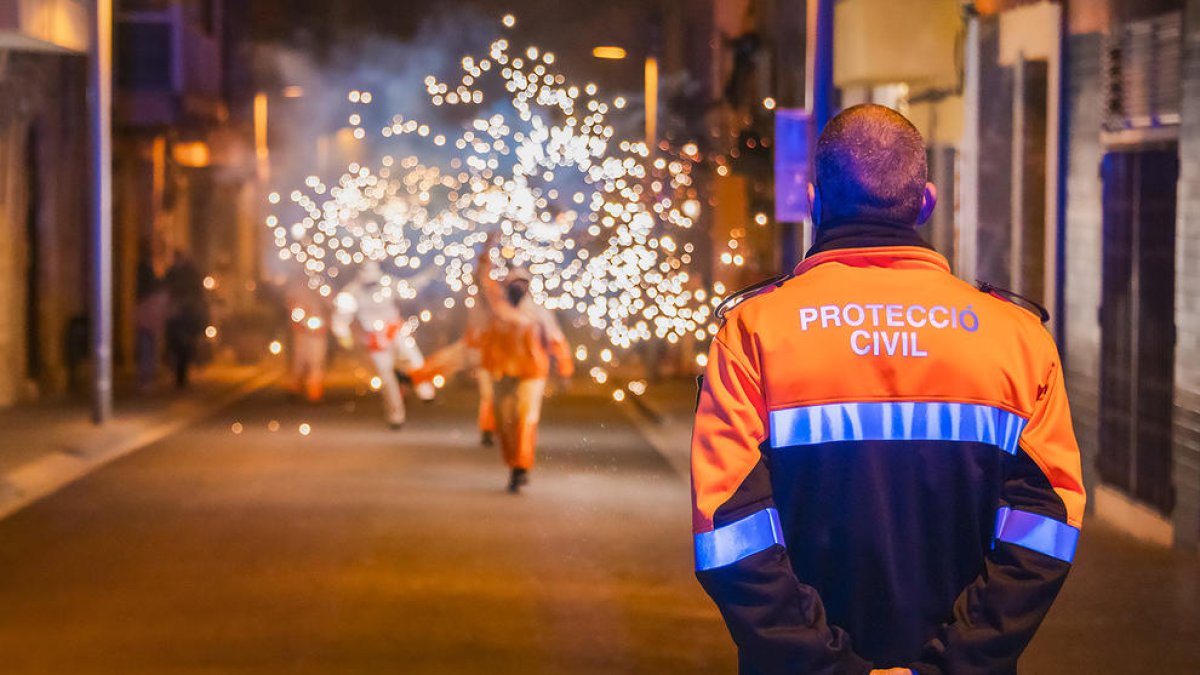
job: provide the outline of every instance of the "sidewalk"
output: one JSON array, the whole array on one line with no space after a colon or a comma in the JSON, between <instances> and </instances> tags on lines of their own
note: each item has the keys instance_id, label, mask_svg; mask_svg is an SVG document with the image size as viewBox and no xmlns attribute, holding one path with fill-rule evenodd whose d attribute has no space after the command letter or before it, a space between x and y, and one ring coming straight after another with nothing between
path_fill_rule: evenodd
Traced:
<instances>
[{"instance_id":1,"label":"sidewalk","mask_svg":"<svg viewBox=\"0 0 1200 675\"><path fill-rule=\"evenodd\" d=\"M1200 579L1200 557L1137 540L1095 516L1086 522L1075 565L1055 605L1021 662L1023 673L1121 672L1126 673L1200 672ZM684 480L688 480L688 457L696 388L693 380L673 380L651 385L643 396L634 398L634 405L622 406L627 416Z\"/></svg>"},{"instance_id":2,"label":"sidewalk","mask_svg":"<svg viewBox=\"0 0 1200 675\"><path fill-rule=\"evenodd\" d=\"M151 393L141 394L126 386L118 386L114 419L102 427L92 424L87 400L73 400L22 405L0 411L0 520L101 466L163 438L277 380L282 372L278 364L269 361L254 366L212 365L198 373L189 389L181 392L165 385Z\"/></svg>"},{"instance_id":3,"label":"sidewalk","mask_svg":"<svg viewBox=\"0 0 1200 675\"><path fill-rule=\"evenodd\" d=\"M621 406L630 420L648 441L668 462L676 473L685 480L690 480L690 440L697 396L697 382L689 377L665 380L649 385L645 394L628 398L630 404Z\"/></svg>"}]
</instances>

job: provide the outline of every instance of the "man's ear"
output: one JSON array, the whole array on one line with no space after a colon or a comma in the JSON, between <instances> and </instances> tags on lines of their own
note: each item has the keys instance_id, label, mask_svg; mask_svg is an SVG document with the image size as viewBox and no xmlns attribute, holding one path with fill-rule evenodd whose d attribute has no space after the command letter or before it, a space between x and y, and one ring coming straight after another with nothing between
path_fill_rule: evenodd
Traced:
<instances>
[{"instance_id":1,"label":"man's ear","mask_svg":"<svg viewBox=\"0 0 1200 675\"><path fill-rule=\"evenodd\" d=\"M937 191L936 186L932 183L927 182L924 191L922 204L917 221L917 225L925 224L930 218L937 203Z\"/></svg>"},{"instance_id":2,"label":"man's ear","mask_svg":"<svg viewBox=\"0 0 1200 675\"><path fill-rule=\"evenodd\" d=\"M819 221L820 207L819 195L813 182L807 183L807 195L810 218L814 224Z\"/></svg>"}]
</instances>

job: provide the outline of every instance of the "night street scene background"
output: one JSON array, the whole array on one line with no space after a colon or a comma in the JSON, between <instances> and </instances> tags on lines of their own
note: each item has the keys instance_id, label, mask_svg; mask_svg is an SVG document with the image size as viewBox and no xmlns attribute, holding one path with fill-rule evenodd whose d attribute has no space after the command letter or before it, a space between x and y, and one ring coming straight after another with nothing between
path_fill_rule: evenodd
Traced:
<instances>
[{"instance_id":1,"label":"night street scene background","mask_svg":"<svg viewBox=\"0 0 1200 675\"><path fill-rule=\"evenodd\" d=\"M965 281L986 280L1046 307L1063 362L1089 503L1077 557L1059 598L1020 662L1020 673L1200 673L1200 0L389 0L0 0L0 674L515 673L737 673L737 652L723 619L694 576L689 453L697 386L723 301L738 290L791 271L814 237L806 193L816 135L839 110L870 101L901 111L922 132L939 204L920 233ZM489 273L521 274L553 335L556 371L538 387L510 391L479 368ZM514 400L514 416L544 400L534 456L495 419L494 397Z\"/></svg>"}]
</instances>

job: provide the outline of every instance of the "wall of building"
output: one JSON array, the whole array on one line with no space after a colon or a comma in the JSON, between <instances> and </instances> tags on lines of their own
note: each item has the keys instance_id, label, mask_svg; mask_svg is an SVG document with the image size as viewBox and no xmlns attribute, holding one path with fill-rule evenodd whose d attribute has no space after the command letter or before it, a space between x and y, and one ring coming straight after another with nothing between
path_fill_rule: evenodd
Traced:
<instances>
[{"instance_id":1,"label":"wall of building","mask_svg":"<svg viewBox=\"0 0 1200 675\"><path fill-rule=\"evenodd\" d=\"M1103 153L1100 139L1102 106L1100 83L1102 34L1094 32L1072 35L1068 47L1068 88L1069 141L1065 247L1065 343L1062 347L1068 390L1076 433L1082 453L1085 483L1089 488L1096 484L1096 463L1098 448L1100 342L1101 336L1098 316L1101 300L1101 257L1102 225L1100 165Z\"/></svg>"},{"instance_id":2,"label":"wall of building","mask_svg":"<svg viewBox=\"0 0 1200 675\"><path fill-rule=\"evenodd\" d=\"M1143 16L1144 6L1121 2L1097 3L1086 11L1072 11L1068 49L1068 86L1069 144L1067 197L1064 356L1073 417L1083 457L1084 473L1097 513L1138 535L1166 544L1172 536L1180 547L1195 548L1200 537L1200 264L1200 132L1200 0L1188 2L1184 57L1182 126L1178 129L1180 170L1177 216L1175 398L1173 416L1173 478L1176 505L1165 518L1101 482L1096 469L1099 445L1102 330L1098 319L1102 301L1103 187L1099 169L1106 149L1101 133L1104 108L1102 81L1104 31L1110 29L1108 22ZM1170 7L1155 7L1160 12Z\"/></svg>"},{"instance_id":3,"label":"wall of building","mask_svg":"<svg viewBox=\"0 0 1200 675\"><path fill-rule=\"evenodd\" d=\"M1177 328L1174 431L1174 479L1176 490L1176 504L1174 518L1176 542L1186 547L1195 547L1200 539L1200 0L1189 0L1185 10L1185 35L1183 81L1182 126L1180 133L1180 173L1177 230L1176 324Z\"/></svg>"},{"instance_id":4,"label":"wall of building","mask_svg":"<svg viewBox=\"0 0 1200 675\"><path fill-rule=\"evenodd\" d=\"M86 184L86 150L83 61L77 57L41 54L12 53L0 76L0 406L68 390L72 373L71 327L86 315L87 226L86 219L87 193L77 187Z\"/></svg>"}]
</instances>

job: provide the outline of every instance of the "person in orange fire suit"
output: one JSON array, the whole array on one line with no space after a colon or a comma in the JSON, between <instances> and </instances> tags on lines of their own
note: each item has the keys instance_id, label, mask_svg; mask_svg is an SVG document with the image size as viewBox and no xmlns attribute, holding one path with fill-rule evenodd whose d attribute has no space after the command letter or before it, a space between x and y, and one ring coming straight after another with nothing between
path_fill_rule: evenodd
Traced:
<instances>
[{"instance_id":1,"label":"person in orange fire suit","mask_svg":"<svg viewBox=\"0 0 1200 675\"><path fill-rule=\"evenodd\" d=\"M849 107L830 122L818 141L809 195L816 229L815 244L792 274L746 294L727 313L712 343L699 399L692 442L693 526L697 578L721 611L738 649L740 672L758 674L1015 673L1018 660L1054 601L1073 562L1086 498L1059 356L1052 337L1020 297L987 285L978 289L954 277L945 259L925 244L913 227L930 217L937 193L928 180L924 141L902 115L877 105Z\"/></svg>"},{"instance_id":2,"label":"person in orange fire suit","mask_svg":"<svg viewBox=\"0 0 1200 675\"><path fill-rule=\"evenodd\" d=\"M494 385L490 372L482 365L482 352L488 321L488 315L486 309L477 306L469 311L467 330L463 339L468 361L474 371L479 399L477 422L481 437L481 444L487 448L495 444L496 421Z\"/></svg>"},{"instance_id":3,"label":"person in orange fire suit","mask_svg":"<svg viewBox=\"0 0 1200 675\"><path fill-rule=\"evenodd\" d=\"M489 447L494 446L496 426L494 388L490 373L483 367L481 354L490 315L485 303L468 310L466 331L462 338L436 351L427 358L423 367L410 375L415 382L431 381L438 375L447 376L465 369L471 370L476 382L479 398L477 420L482 446Z\"/></svg>"},{"instance_id":4,"label":"person in orange fire suit","mask_svg":"<svg viewBox=\"0 0 1200 675\"><path fill-rule=\"evenodd\" d=\"M552 359L559 377L567 378L572 375L574 366L567 341L551 312L534 301L529 292L531 277L527 271L519 268L511 268L502 283L491 277L492 265L489 245L479 259L477 274L488 313L488 320L480 335L481 366L493 383L495 415L500 444L506 464L510 469L509 491L515 494L526 484L535 459L536 437L545 390Z\"/></svg>"},{"instance_id":5,"label":"person in orange fire suit","mask_svg":"<svg viewBox=\"0 0 1200 675\"><path fill-rule=\"evenodd\" d=\"M290 388L293 393L304 396L309 403L317 403L323 398L328 350L330 313L327 302L306 285L294 284L288 294L289 316L292 328L292 343Z\"/></svg>"}]
</instances>

